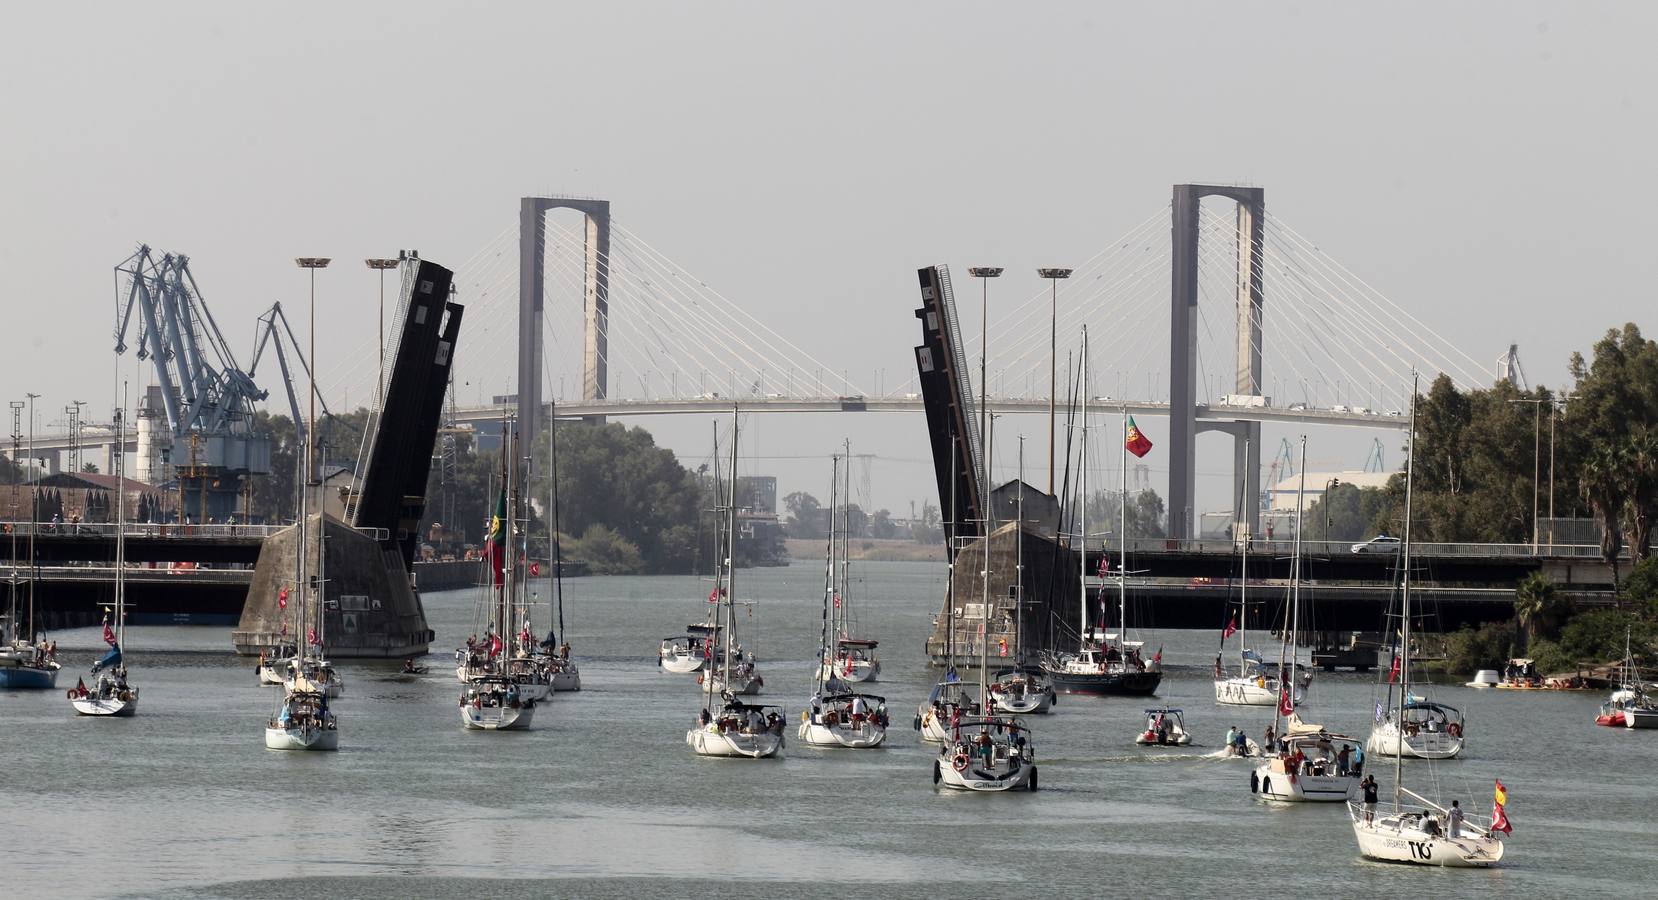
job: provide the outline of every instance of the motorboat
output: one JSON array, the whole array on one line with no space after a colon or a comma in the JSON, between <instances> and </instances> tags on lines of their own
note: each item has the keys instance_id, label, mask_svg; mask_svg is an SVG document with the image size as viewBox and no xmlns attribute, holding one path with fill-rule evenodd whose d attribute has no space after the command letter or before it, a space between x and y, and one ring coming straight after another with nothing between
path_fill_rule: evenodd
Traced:
<instances>
[{"instance_id":1,"label":"motorboat","mask_svg":"<svg viewBox=\"0 0 1658 900\"><path fill-rule=\"evenodd\" d=\"M1465 722L1460 711L1447 705L1414 698L1406 701L1400 709L1388 709L1382 712L1366 744L1367 752L1374 756L1391 756L1397 752L1408 757L1428 759L1449 759L1457 756L1463 750ZM1402 716L1403 730L1398 726Z\"/></svg>"},{"instance_id":2,"label":"motorboat","mask_svg":"<svg viewBox=\"0 0 1658 900\"><path fill-rule=\"evenodd\" d=\"M923 741L934 743L946 743L953 740L959 723L964 719L976 718L982 715L980 705L968 686L959 680L949 680L936 684L930 692L927 700L920 705L914 724Z\"/></svg>"},{"instance_id":3,"label":"motorboat","mask_svg":"<svg viewBox=\"0 0 1658 900\"><path fill-rule=\"evenodd\" d=\"M889 720L884 697L847 691L813 698L809 709L804 712L796 735L810 745L854 749L868 749L880 746L885 738Z\"/></svg>"},{"instance_id":4,"label":"motorboat","mask_svg":"<svg viewBox=\"0 0 1658 900\"><path fill-rule=\"evenodd\" d=\"M1534 661L1528 658L1516 658L1508 660L1501 678L1494 686L1499 689L1512 690L1547 690L1544 680L1537 672Z\"/></svg>"},{"instance_id":5,"label":"motorboat","mask_svg":"<svg viewBox=\"0 0 1658 900\"><path fill-rule=\"evenodd\" d=\"M728 694L717 713L706 707L700 711L698 725L686 733L686 742L698 756L760 759L779 755L785 745L783 711L777 706L747 704Z\"/></svg>"},{"instance_id":6,"label":"motorboat","mask_svg":"<svg viewBox=\"0 0 1658 900\"><path fill-rule=\"evenodd\" d=\"M318 687L302 681L298 688L285 691L284 700L277 713L268 721L265 731L265 745L267 749L290 751L330 751L338 749L339 733L337 720L328 706L328 696Z\"/></svg>"},{"instance_id":7,"label":"motorboat","mask_svg":"<svg viewBox=\"0 0 1658 900\"><path fill-rule=\"evenodd\" d=\"M1465 683L1465 687L1480 689L1488 689L1496 687L1501 683L1501 677L1496 670L1483 669L1477 671L1473 680Z\"/></svg>"},{"instance_id":8,"label":"motorboat","mask_svg":"<svg viewBox=\"0 0 1658 900\"><path fill-rule=\"evenodd\" d=\"M995 681L988 686L990 702L993 712L1017 715L1039 714L1048 712L1056 700L1056 692L1042 668L1034 665L1002 669L995 673Z\"/></svg>"},{"instance_id":9,"label":"motorboat","mask_svg":"<svg viewBox=\"0 0 1658 900\"><path fill-rule=\"evenodd\" d=\"M1030 731L1012 719L999 717L977 718L961 720L958 735L950 741L941 744L933 763L933 780L935 785L953 789L983 792L1000 792L1019 789L1038 790L1038 773Z\"/></svg>"},{"instance_id":10,"label":"motorboat","mask_svg":"<svg viewBox=\"0 0 1658 900\"><path fill-rule=\"evenodd\" d=\"M50 689L56 686L58 673L62 668L43 641L32 644L17 638L0 650L0 689Z\"/></svg>"},{"instance_id":11,"label":"motorboat","mask_svg":"<svg viewBox=\"0 0 1658 900\"><path fill-rule=\"evenodd\" d=\"M1142 746L1171 747L1182 747L1190 745L1192 739L1190 733L1185 729L1182 710L1177 708L1157 707L1145 709L1146 725L1135 737L1135 743Z\"/></svg>"}]
</instances>

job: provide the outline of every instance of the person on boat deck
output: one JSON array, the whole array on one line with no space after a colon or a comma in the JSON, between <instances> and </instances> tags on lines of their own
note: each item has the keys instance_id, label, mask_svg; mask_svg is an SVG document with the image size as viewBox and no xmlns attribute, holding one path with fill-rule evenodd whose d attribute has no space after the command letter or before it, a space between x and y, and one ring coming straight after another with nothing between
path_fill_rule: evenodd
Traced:
<instances>
[{"instance_id":1,"label":"person on boat deck","mask_svg":"<svg viewBox=\"0 0 1658 900\"><path fill-rule=\"evenodd\" d=\"M1447 836L1452 839L1459 838L1464 819L1464 814L1457 800L1453 800L1447 815Z\"/></svg>"},{"instance_id":2,"label":"person on boat deck","mask_svg":"<svg viewBox=\"0 0 1658 900\"><path fill-rule=\"evenodd\" d=\"M1275 728L1269 724L1264 733L1264 740L1262 744L1263 752L1272 752L1277 745Z\"/></svg>"},{"instance_id":3,"label":"person on boat deck","mask_svg":"<svg viewBox=\"0 0 1658 900\"><path fill-rule=\"evenodd\" d=\"M1340 776L1348 776L1350 769L1350 750L1349 746L1344 744L1338 752L1336 757L1337 771Z\"/></svg>"},{"instance_id":4,"label":"person on boat deck","mask_svg":"<svg viewBox=\"0 0 1658 900\"><path fill-rule=\"evenodd\" d=\"M1355 744L1353 747L1351 770L1352 774L1358 774L1362 773L1364 758L1364 751L1362 745Z\"/></svg>"},{"instance_id":5,"label":"person on boat deck","mask_svg":"<svg viewBox=\"0 0 1658 900\"><path fill-rule=\"evenodd\" d=\"M1367 825L1373 824L1378 794L1378 786L1373 776L1366 775L1360 785L1363 792L1363 798L1365 821Z\"/></svg>"},{"instance_id":6,"label":"person on boat deck","mask_svg":"<svg viewBox=\"0 0 1658 900\"><path fill-rule=\"evenodd\" d=\"M867 716L867 705L862 696L857 694L852 701L850 707L851 720L854 726L860 726Z\"/></svg>"},{"instance_id":7,"label":"person on boat deck","mask_svg":"<svg viewBox=\"0 0 1658 900\"><path fill-rule=\"evenodd\" d=\"M1234 726L1229 728L1225 738L1225 745L1230 753L1235 750L1237 731L1236 727Z\"/></svg>"},{"instance_id":8,"label":"person on boat deck","mask_svg":"<svg viewBox=\"0 0 1658 900\"><path fill-rule=\"evenodd\" d=\"M987 729L982 729L980 734L976 739L976 743L978 751L984 760L984 764L988 766L992 764L994 756L994 750L992 740Z\"/></svg>"},{"instance_id":9,"label":"person on boat deck","mask_svg":"<svg viewBox=\"0 0 1658 900\"><path fill-rule=\"evenodd\" d=\"M1440 835L1440 827L1436 818L1432 815L1431 811L1425 810L1422 814L1421 829L1426 835L1432 837Z\"/></svg>"},{"instance_id":10,"label":"person on boat deck","mask_svg":"<svg viewBox=\"0 0 1658 900\"><path fill-rule=\"evenodd\" d=\"M709 724L711 720L711 716L709 710L705 707L699 711L698 721L700 727L706 728Z\"/></svg>"}]
</instances>

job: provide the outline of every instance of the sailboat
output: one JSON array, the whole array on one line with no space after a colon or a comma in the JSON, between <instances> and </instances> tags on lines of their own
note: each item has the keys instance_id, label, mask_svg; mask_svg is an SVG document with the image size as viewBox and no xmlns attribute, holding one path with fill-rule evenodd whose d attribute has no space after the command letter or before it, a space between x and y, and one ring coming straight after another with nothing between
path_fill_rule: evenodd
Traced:
<instances>
[{"instance_id":1,"label":"sailboat","mask_svg":"<svg viewBox=\"0 0 1658 900\"><path fill-rule=\"evenodd\" d=\"M851 687L852 678L844 681L839 676L843 670L832 664L832 642L838 640L837 617L843 606L846 560L844 506L840 505L840 456L832 461L833 472L830 497L830 526L827 550L819 657L822 662L816 669L813 694L797 731L799 737L810 745L864 749L879 747L884 740L889 721L883 697L862 693Z\"/></svg>"},{"instance_id":2,"label":"sailboat","mask_svg":"<svg viewBox=\"0 0 1658 900\"><path fill-rule=\"evenodd\" d=\"M1383 861L1450 867L1489 867L1504 858L1505 845L1494 832L1509 829L1501 807L1507 796L1498 780L1493 820L1482 826L1467 819L1460 809L1450 810L1404 787L1404 742L1393 743L1395 787L1391 809L1377 809L1367 803L1349 802L1349 813L1361 857ZM1401 558L1401 670L1407 669L1411 647L1411 531L1415 437L1416 384L1413 379L1411 419L1406 468L1405 519ZM1406 691L1400 690L1396 703L1397 721L1405 721ZM1407 809L1403 800L1407 796L1424 806Z\"/></svg>"},{"instance_id":3,"label":"sailboat","mask_svg":"<svg viewBox=\"0 0 1658 900\"><path fill-rule=\"evenodd\" d=\"M539 657L553 692L581 691L582 685L579 665L571 654L571 647L565 627L563 599L564 595L562 551L562 543L559 539L560 511L558 484L557 435L556 417L549 415L550 503L551 515L549 548L551 570L549 574L550 595L556 608L557 632L550 631L546 639L541 642Z\"/></svg>"},{"instance_id":4,"label":"sailboat","mask_svg":"<svg viewBox=\"0 0 1658 900\"><path fill-rule=\"evenodd\" d=\"M534 639L527 616L515 634L513 625L523 615L518 574L520 553L517 434L509 419L504 428L502 486L492 523L487 566L486 595L492 603L487 642L479 656L470 656L463 677L465 684L457 706L463 727L470 730L524 730L531 726L538 703L551 696L551 686L543 666L533 657Z\"/></svg>"},{"instance_id":5,"label":"sailboat","mask_svg":"<svg viewBox=\"0 0 1658 900\"><path fill-rule=\"evenodd\" d=\"M1250 790L1266 800L1288 802L1345 802L1358 786L1359 772L1350 764L1359 742L1355 739L1328 731L1320 725L1302 722L1297 711L1300 704L1292 687L1281 687L1279 701L1274 713L1273 732L1283 734L1276 748L1262 747L1264 759L1251 773ZM1288 616L1289 624L1280 646L1279 672L1289 671L1298 647L1302 553L1301 548L1301 520L1304 504L1306 438L1301 437L1302 484L1297 493L1297 512ZM1282 719L1283 732L1277 732Z\"/></svg>"},{"instance_id":6,"label":"sailboat","mask_svg":"<svg viewBox=\"0 0 1658 900\"><path fill-rule=\"evenodd\" d=\"M312 585L310 603L304 607L310 615L305 621L306 628L300 652L288 661L282 684L286 690L297 690L301 682L308 683L311 687L322 691L331 699L343 695L345 687L343 678L326 657L326 601L327 583L326 574L327 514L319 510L316 519L317 572Z\"/></svg>"},{"instance_id":7,"label":"sailboat","mask_svg":"<svg viewBox=\"0 0 1658 900\"><path fill-rule=\"evenodd\" d=\"M1056 692L1040 666L1027 664L1024 648L1024 622L1025 618L1023 537L1024 533L1024 439L1021 435L1019 442L1019 477L1016 498L1017 519L1016 530L1016 576L1013 583L1014 615L1014 665L995 672L995 681L989 685L989 701L994 711L1020 715L1044 713L1049 711L1056 699Z\"/></svg>"},{"instance_id":8,"label":"sailboat","mask_svg":"<svg viewBox=\"0 0 1658 900\"><path fill-rule=\"evenodd\" d=\"M725 525L714 590L723 638L717 668L711 667L701 679L704 689L704 700L697 726L687 731L685 741L698 756L762 758L776 756L784 748L783 719L781 707L746 703L738 699L739 692L729 686L749 684L757 675L747 678L736 668L742 663L735 660L733 635L736 520L737 413L734 408L733 415L729 479L726 486ZM716 695L721 701L717 711L713 702Z\"/></svg>"},{"instance_id":9,"label":"sailboat","mask_svg":"<svg viewBox=\"0 0 1658 900\"><path fill-rule=\"evenodd\" d=\"M1038 786L1038 773L1030 731L1013 717L992 715L953 720L947 740L940 743L932 768L932 779L935 786L979 792L1002 792L1023 788L1035 791ZM986 514L981 538L985 551L981 573L980 622L977 641L980 657L978 663L978 697L988 697L988 650L992 607L989 594L991 538L995 531L989 484L993 443L987 436L980 483L982 492L981 507ZM986 397L981 392L981 409Z\"/></svg>"},{"instance_id":10,"label":"sailboat","mask_svg":"<svg viewBox=\"0 0 1658 900\"><path fill-rule=\"evenodd\" d=\"M966 716L978 716L981 712L978 700L961 680L955 666L954 654L956 629L955 622L956 604L955 581L956 561L960 555L954 546L950 548L947 577L945 647L945 676L930 691L928 697L919 706L912 725L924 742L943 743L951 741L955 726ZM955 457L952 453L951 504L953 521L957 507Z\"/></svg>"},{"instance_id":11,"label":"sailboat","mask_svg":"<svg viewBox=\"0 0 1658 900\"><path fill-rule=\"evenodd\" d=\"M309 506L313 501L312 490L320 487L314 453L316 431L314 374L311 387L311 409L306 426L303 459L305 473L300 485L297 545L297 597L294 605L294 634L299 642L298 653L290 660L283 684L283 696L265 729L264 738L266 749L290 751L330 751L339 749L339 722L328 705L330 685L316 679L327 676L337 689L344 689L319 652L323 637L317 630L325 618L322 614L326 549L323 535L327 516L317 503L315 550L319 569L316 578L308 578L309 557L312 551Z\"/></svg>"},{"instance_id":12,"label":"sailboat","mask_svg":"<svg viewBox=\"0 0 1658 900\"><path fill-rule=\"evenodd\" d=\"M1377 703L1374 723L1365 749L1374 757L1399 755L1428 759L1447 759L1456 757L1464 748L1465 719L1457 708L1429 700L1413 692L1408 653L1396 647L1386 682L1386 703ZM1392 694L1396 686L1401 700L1396 705ZM1401 565L1408 564L1408 557L1400 556Z\"/></svg>"},{"instance_id":13,"label":"sailboat","mask_svg":"<svg viewBox=\"0 0 1658 900\"><path fill-rule=\"evenodd\" d=\"M18 597L21 578L19 570L16 528L12 529L9 615L0 620L0 689L49 689L55 687L60 666L42 634L36 632L35 605L35 587L38 582L38 559L35 549L35 536L38 528L38 481L31 486L31 510L28 545L29 566L27 580L27 623L20 619ZM30 456L33 457L33 408L31 399L30 412Z\"/></svg>"},{"instance_id":14,"label":"sailboat","mask_svg":"<svg viewBox=\"0 0 1658 900\"><path fill-rule=\"evenodd\" d=\"M1658 728L1658 703L1647 693L1630 648L1630 633L1626 628L1626 651L1619 667L1619 687L1612 692L1596 717L1596 725L1635 728Z\"/></svg>"},{"instance_id":15,"label":"sailboat","mask_svg":"<svg viewBox=\"0 0 1658 900\"><path fill-rule=\"evenodd\" d=\"M1227 639L1233 634L1237 635L1238 667L1236 675L1229 675L1222 664L1221 657L1217 654L1214 677L1215 702L1225 705L1252 706L1273 706L1278 704L1282 693L1281 672L1266 665L1257 651L1248 646L1248 619L1250 611L1248 593L1248 573L1249 551L1254 535L1250 532L1240 540L1240 575L1239 608L1222 631L1222 654ZM1303 687L1290 678L1295 702L1303 700Z\"/></svg>"},{"instance_id":16,"label":"sailboat","mask_svg":"<svg viewBox=\"0 0 1658 900\"><path fill-rule=\"evenodd\" d=\"M112 446L113 466L117 480L117 519L116 526L114 620L113 629L107 617L103 625L104 640L110 648L92 667L92 673L97 676L94 685L89 689L81 679L74 690L69 691L69 701L78 715L131 717L137 710L139 689L131 685L122 649L125 643L125 578L124 449L123 408L114 410L114 428L118 438Z\"/></svg>"},{"instance_id":17,"label":"sailboat","mask_svg":"<svg viewBox=\"0 0 1658 900\"><path fill-rule=\"evenodd\" d=\"M851 683L876 682L882 665L874 653L880 642L874 639L854 637L851 627L850 527L843 527L840 532L839 561L835 567L839 580L830 614L831 643L820 655L819 678ZM841 515L848 516L850 507L851 454L848 441L845 447L847 474L845 482L846 503L841 506ZM831 498L831 520L833 524L835 502ZM831 524L831 538L833 542L835 529Z\"/></svg>"},{"instance_id":18,"label":"sailboat","mask_svg":"<svg viewBox=\"0 0 1658 900\"><path fill-rule=\"evenodd\" d=\"M1118 590L1120 632L1108 633L1101 627L1090 630L1088 618L1089 594L1089 573L1087 563L1087 517L1088 421L1087 392L1088 341L1084 327L1082 362L1083 399L1082 403L1080 531L1078 536L1079 580L1079 642L1077 651L1050 658L1043 667L1056 689L1069 693L1129 696L1149 696L1155 692L1161 681L1160 655L1149 662L1142 657L1143 642L1128 640L1126 614L1127 494L1126 475L1129 420L1126 405L1123 409L1123 435L1121 469L1122 481L1118 538L1119 564L1115 577ZM1102 554L1101 576L1106 577L1106 556Z\"/></svg>"}]
</instances>

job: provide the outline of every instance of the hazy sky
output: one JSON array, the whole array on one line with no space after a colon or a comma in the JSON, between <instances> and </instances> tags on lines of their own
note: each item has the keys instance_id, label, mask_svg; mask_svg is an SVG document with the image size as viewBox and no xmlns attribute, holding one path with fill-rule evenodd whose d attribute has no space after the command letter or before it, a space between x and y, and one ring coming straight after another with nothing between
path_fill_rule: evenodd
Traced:
<instances>
[{"instance_id":1,"label":"hazy sky","mask_svg":"<svg viewBox=\"0 0 1658 900\"><path fill-rule=\"evenodd\" d=\"M788 4L766 3L401 3L29 4L7 12L8 49L0 59L0 250L11 292L0 340L0 395L40 392L43 424L75 398L104 418L115 396L113 267L140 242L187 253L218 320L246 363L255 317L275 299L300 307L306 284L292 257L325 254L339 260L318 282L327 325L317 339L324 372L356 349L373 325L374 278L358 260L409 247L456 266L514 222L518 196L550 190L609 198L626 226L815 355L857 372L910 372L916 266L1002 264L1009 299L1039 290L1035 266L1078 263L1167 203L1172 182L1211 180L1265 185L1270 209L1485 365L1516 341L1532 380L1559 384L1567 355L1627 319L1655 332L1653 227L1644 207L1655 135L1658 8L1638 3L1022 3ZM874 503L898 510L933 495L920 416L758 418L752 430L756 457L820 457L849 435L856 450L875 453ZM692 462L707 452L707 419L641 422ZM803 459L755 460L791 488L826 492L827 464ZM1358 467L1370 437L1314 435L1314 465ZM1225 503L1223 442L1198 462L1205 498ZM1167 425L1144 421L1155 441Z\"/></svg>"}]
</instances>

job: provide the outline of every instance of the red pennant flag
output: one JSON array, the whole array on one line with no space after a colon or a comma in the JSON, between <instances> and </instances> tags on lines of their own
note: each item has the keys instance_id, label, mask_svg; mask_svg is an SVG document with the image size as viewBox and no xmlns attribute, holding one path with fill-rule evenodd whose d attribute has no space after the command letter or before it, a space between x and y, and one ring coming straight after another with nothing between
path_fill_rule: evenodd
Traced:
<instances>
[{"instance_id":1,"label":"red pennant flag","mask_svg":"<svg viewBox=\"0 0 1658 900\"><path fill-rule=\"evenodd\" d=\"M499 654L503 648L503 643L498 635L491 635L491 638L488 653L488 657L493 657Z\"/></svg>"},{"instance_id":2,"label":"red pennant flag","mask_svg":"<svg viewBox=\"0 0 1658 900\"><path fill-rule=\"evenodd\" d=\"M833 599L833 607L838 610L841 606L841 598L836 594Z\"/></svg>"},{"instance_id":3,"label":"red pennant flag","mask_svg":"<svg viewBox=\"0 0 1658 900\"><path fill-rule=\"evenodd\" d=\"M1223 642L1233 634L1238 631L1236 615L1234 615L1224 629L1222 637Z\"/></svg>"},{"instance_id":4,"label":"red pennant flag","mask_svg":"<svg viewBox=\"0 0 1658 900\"><path fill-rule=\"evenodd\" d=\"M531 562L529 566L529 573L531 577L538 577L540 572L540 567L538 562Z\"/></svg>"},{"instance_id":5,"label":"red pennant flag","mask_svg":"<svg viewBox=\"0 0 1658 900\"><path fill-rule=\"evenodd\" d=\"M319 645L320 643L318 639L317 634L314 628L307 628L307 642L313 645Z\"/></svg>"},{"instance_id":6,"label":"red pennant flag","mask_svg":"<svg viewBox=\"0 0 1658 900\"><path fill-rule=\"evenodd\" d=\"M711 603L717 603L719 600L721 591L717 586L711 590L708 600Z\"/></svg>"},{"instance_id":7,"label":"red pennant flag","mask_svg":"<svg viewBox=\"0 0 1658 900\"><path fill-rule=\"evenodd\" d=\"M1387 682L1391 684L1396 682L1401 672L1401 658L1396 653L1393 657Z\"/></svg>"},{"instance_id":8,"label":"red pennant flag","mask_svg":"<svg viewBox=\"0 0 1658 900\"><path fill-rule=\"evenodd\" d=\"M103 624L103 639L109 646L113 647L117 646L117 642L116 637L107 619Z\"/></svg>"},{"instance_id":9,"label":"red pennant flag","mask_svg":"<svg viewBox=\"0 0 1658 900\"><path fill-rule=\"evenodd\" d=\"M1143 457L1153 448L1153 444L1138 428L1132 416L1129 416L1127 424L1127 439L1125 445L1126 449L1137 457Z\"/></svg>"},{"instance_id":10,"label":"red pennant flag","mask_svg":"<svg viewBox=\"0 0 1658 900\"><path fill-rule=\"evenodd\" d=\"M1512 827L1506 816L1504 808L1502 804L1495 804L1493 813L1491 831L1496 832L1500 831L1506 834L1512 834Z\"/></svg>"},{"instance_id":11,"label":"red pennant flag","mask_svg":"<svg viewBox=\"0 0 1658 900\"><path fill-rule=\"evenodd\" d=\"M1282 692L1279 713L1287 717L1294 714L1295 710L1291 688L1285 687Z\"/></svg>"},{"instance_id":12,"label":"red pennant flag","mask_svg":"<svg viewBox=\"0 0 1658 900\"><path fill-rule=\"evenodd\" d=\"M1162 645L1160 645L1153 658L1152 663L1160 665L1162 656Z\"/></svg>"},{"instance_id":13,"label":"red pennant flag","mask_svg":"<svg viewBox=\"0 0 1658 900\"><path fill-rule=\"evenodd\" d=\"M287 608L287 604L289 593L289 589L285 584L279 592L279 609L285 610Z\"/></svg>"}]
</instances>

